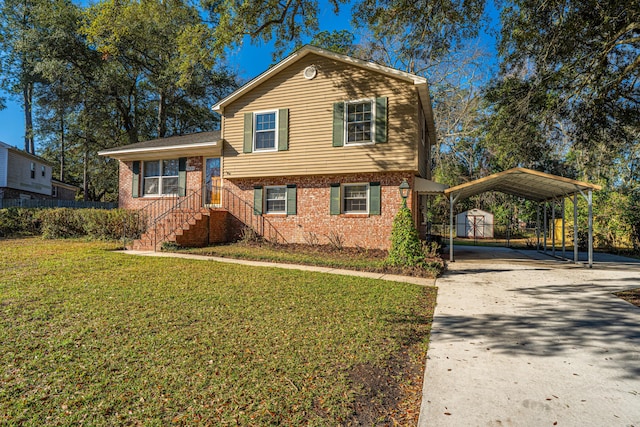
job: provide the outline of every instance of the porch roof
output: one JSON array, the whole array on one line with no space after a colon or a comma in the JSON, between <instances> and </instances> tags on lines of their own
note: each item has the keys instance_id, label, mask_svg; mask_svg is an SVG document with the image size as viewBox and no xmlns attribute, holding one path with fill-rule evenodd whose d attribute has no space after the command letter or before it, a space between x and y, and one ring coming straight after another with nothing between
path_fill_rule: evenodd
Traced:
<instances>
[{"instance_id":1,"label":"porch roof","mask_svg":"<svg viewBox=\"0 0 640 427\"><path fill-rule=\"evenodd\" d=\"M205 155L217 156L221 155L223 143L220 137L220 131L211 131L151 140L127 145L104 150L98 152L99 155L106 156L120 160L148 160L171 157L177 157L195 155L201 156Z\"/></svg>"}]
</instances>

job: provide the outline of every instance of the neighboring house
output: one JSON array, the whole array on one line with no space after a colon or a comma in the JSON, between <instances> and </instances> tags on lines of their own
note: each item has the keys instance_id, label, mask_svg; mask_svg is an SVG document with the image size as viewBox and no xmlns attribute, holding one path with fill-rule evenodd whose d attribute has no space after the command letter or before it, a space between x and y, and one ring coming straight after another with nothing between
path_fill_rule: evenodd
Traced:
<instances>
[{"instance_id":1,"label":"neighboring house","mask_svg":"<svg viewBox=\"0 0 640 427\"><path fill-rule=\"evenodd\" d=\"M18 200L47 199L75 200L75 195L79 188L52 178L52 165L47 161L39 157L4 143L0 141L0 199L14 199Z\"/></svg>"},{"instance_id":2,"label":"neighboring house","mask_svg":"<svg viewBox=\"0 0 640 427\"><path fill-rule=\"evenodd\" d=\"M30 199L34 198L41 199L50 198L52 193L51 179L52 173L51 165L46 161L36 156L4 143L0 141L0 199Z\"/></svg>"},{"instance_id":3,"label":"neighboring house","mask_svg":"<svg viewBox=\"0 0 640 427\"><path fill-rule=\"evenodd\" d=\"M436 137L427 81L421 77L306 45L212 107L222 118L221 131L203 133L144 142L102 151L98 154L118 159L120 163L119 204L123 208L144 209L152 217L163 216L158 212L159 200L174 199L173 210L187 205L178 199L201 196L199 203L208 208L199 212L208 218L207 227L192 224L206 239L196 242L193 236L186 240L191 244L225 240L238 233L240 228L248 226L266 237L292 243L339 241L342 245L385 249L389 247L392 222L402 203L398 188L405 179L411 188L407 203L418 223L424 194L443 192L445 187L430 181L430 150Z\"/></svg>"}]
</instances>

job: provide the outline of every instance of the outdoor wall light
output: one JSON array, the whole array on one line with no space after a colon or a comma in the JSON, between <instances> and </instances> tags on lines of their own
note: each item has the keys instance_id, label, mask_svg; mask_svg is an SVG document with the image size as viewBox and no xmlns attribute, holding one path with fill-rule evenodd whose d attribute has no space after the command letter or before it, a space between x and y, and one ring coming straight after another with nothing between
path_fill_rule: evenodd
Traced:
<instances>
[{"instance_id":1,"label":"outdoor wall light","mask_svg":"<svg viewBox=\"0 0 640 427\"><path fill-rule=\"evenodd\" d=\"M406 199L408 198L410 190L410 186L404 178L403 181L400 185L399 187L399 191L404 203L406 203Z\"/></svg>"}]
</instances>

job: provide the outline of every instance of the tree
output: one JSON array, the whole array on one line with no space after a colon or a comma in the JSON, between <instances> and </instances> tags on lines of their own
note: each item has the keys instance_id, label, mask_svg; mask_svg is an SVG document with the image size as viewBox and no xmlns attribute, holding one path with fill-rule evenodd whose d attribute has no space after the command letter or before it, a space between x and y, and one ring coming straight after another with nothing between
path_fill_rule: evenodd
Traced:
<instances>
[{"instance_id":1,"label":"tree","mask_svg":"<svg viewBox=\"0 0 640 427\"><path fill-rule=\"evenodd\" d=\"M211 47L213 40L212 30L203 23L198 10L182 1L122 1L110 0L91 7L88 11L89 22L83 30L87 37L105 59L119 62L126 69L139 76L154 94L157 115L154 136L163 137L168 134L168 123L170 119L170 111L183 104L184 99L195 94L201 95L205 90L200 85L214 83L214 87L226 89L233 85L233 78L224 70L215 73L213 69L217 61ZM208 80L205 75L212 75Z\"/></svg>"},{"instance_id":2,"label":"tree","mask_svg":"<svg viewBox=\"0 0 640 427\"><path fill-rule=\"evenodd\" d=\"M503 28L501 32L500 53L502 57L501 67L504 80L501 85L506 88L512 85L511 79L516 78L522 82L520 97L507 98L515 109L520 99L539 99L537 115L540 121L561 123L568 136L572 147L584 150L583 155L588 157L586 163L589 168L600 162L614 164L630 145L637 146L640 142L640 118L637 113L640 102L640 9L636 3L613 0L554 0L541 3L529 0L515 0L502 11Z\"/></svg>"},{"instance_id":3,"label":"tree","mask_svg":"<svg viewBox=\"0 0 640 427\"><path fill-rule=\"evenodd\" d=\"M25 118L25 131L24 148L26 152L35 153L35 146L33 132L33 121L32 114L34 90L36 84L42 80L36 69L39 59L41 38L38 31L42 28L40 19L45 16L52 3L42 0L3 0L0 4L0 59L3 71L2 88L10 94L21 97Z\"/></svg>"}]
</instances>

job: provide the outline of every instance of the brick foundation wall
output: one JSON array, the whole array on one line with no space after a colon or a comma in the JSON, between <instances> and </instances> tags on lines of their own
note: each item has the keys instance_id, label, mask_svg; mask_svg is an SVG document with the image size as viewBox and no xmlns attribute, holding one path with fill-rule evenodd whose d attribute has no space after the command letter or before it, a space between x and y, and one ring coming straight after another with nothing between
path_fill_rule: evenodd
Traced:
<instances>
[{"instance_id":1,"label":"brick foundation wall","mask_svg":"<svg viewBox=\"0 0 640 427\"><path fill-rule=\"evenodd\" d=\"M393 220L401 205L401 200L398 188L403 179L407 179L408 183L413 187L413 172L393 172L389 173L354 174L319 176L307 176L225 180L224 185L230 190L253 205L254 186L259 185L263 186L297 184L297 215L262 215L281 234L288 243L308 243L314 234L321 244L329 243L329 236L334 232L341 237L345 246L384 249L388 249L390 245L390 238ZM352 215L346 214L330 215L330 183L367 183L369 182L381 182L381 215ZM413 196L406 201L409 207L413 205Z\"/></svg>"},{"instance_id":2,"label":"brick foundation wall","mask_svg":"<svg viewBox=\"0 0 640 427\"><path fill-rule=\"evenodd\" d=\"M48 200L53 198L52 196L28 191L20 190L15 189L6 187L2 187L0 190L0 199L20 199L20 195L29 195L33 199L44 200Z\"/></svg>"}]
</instances>

